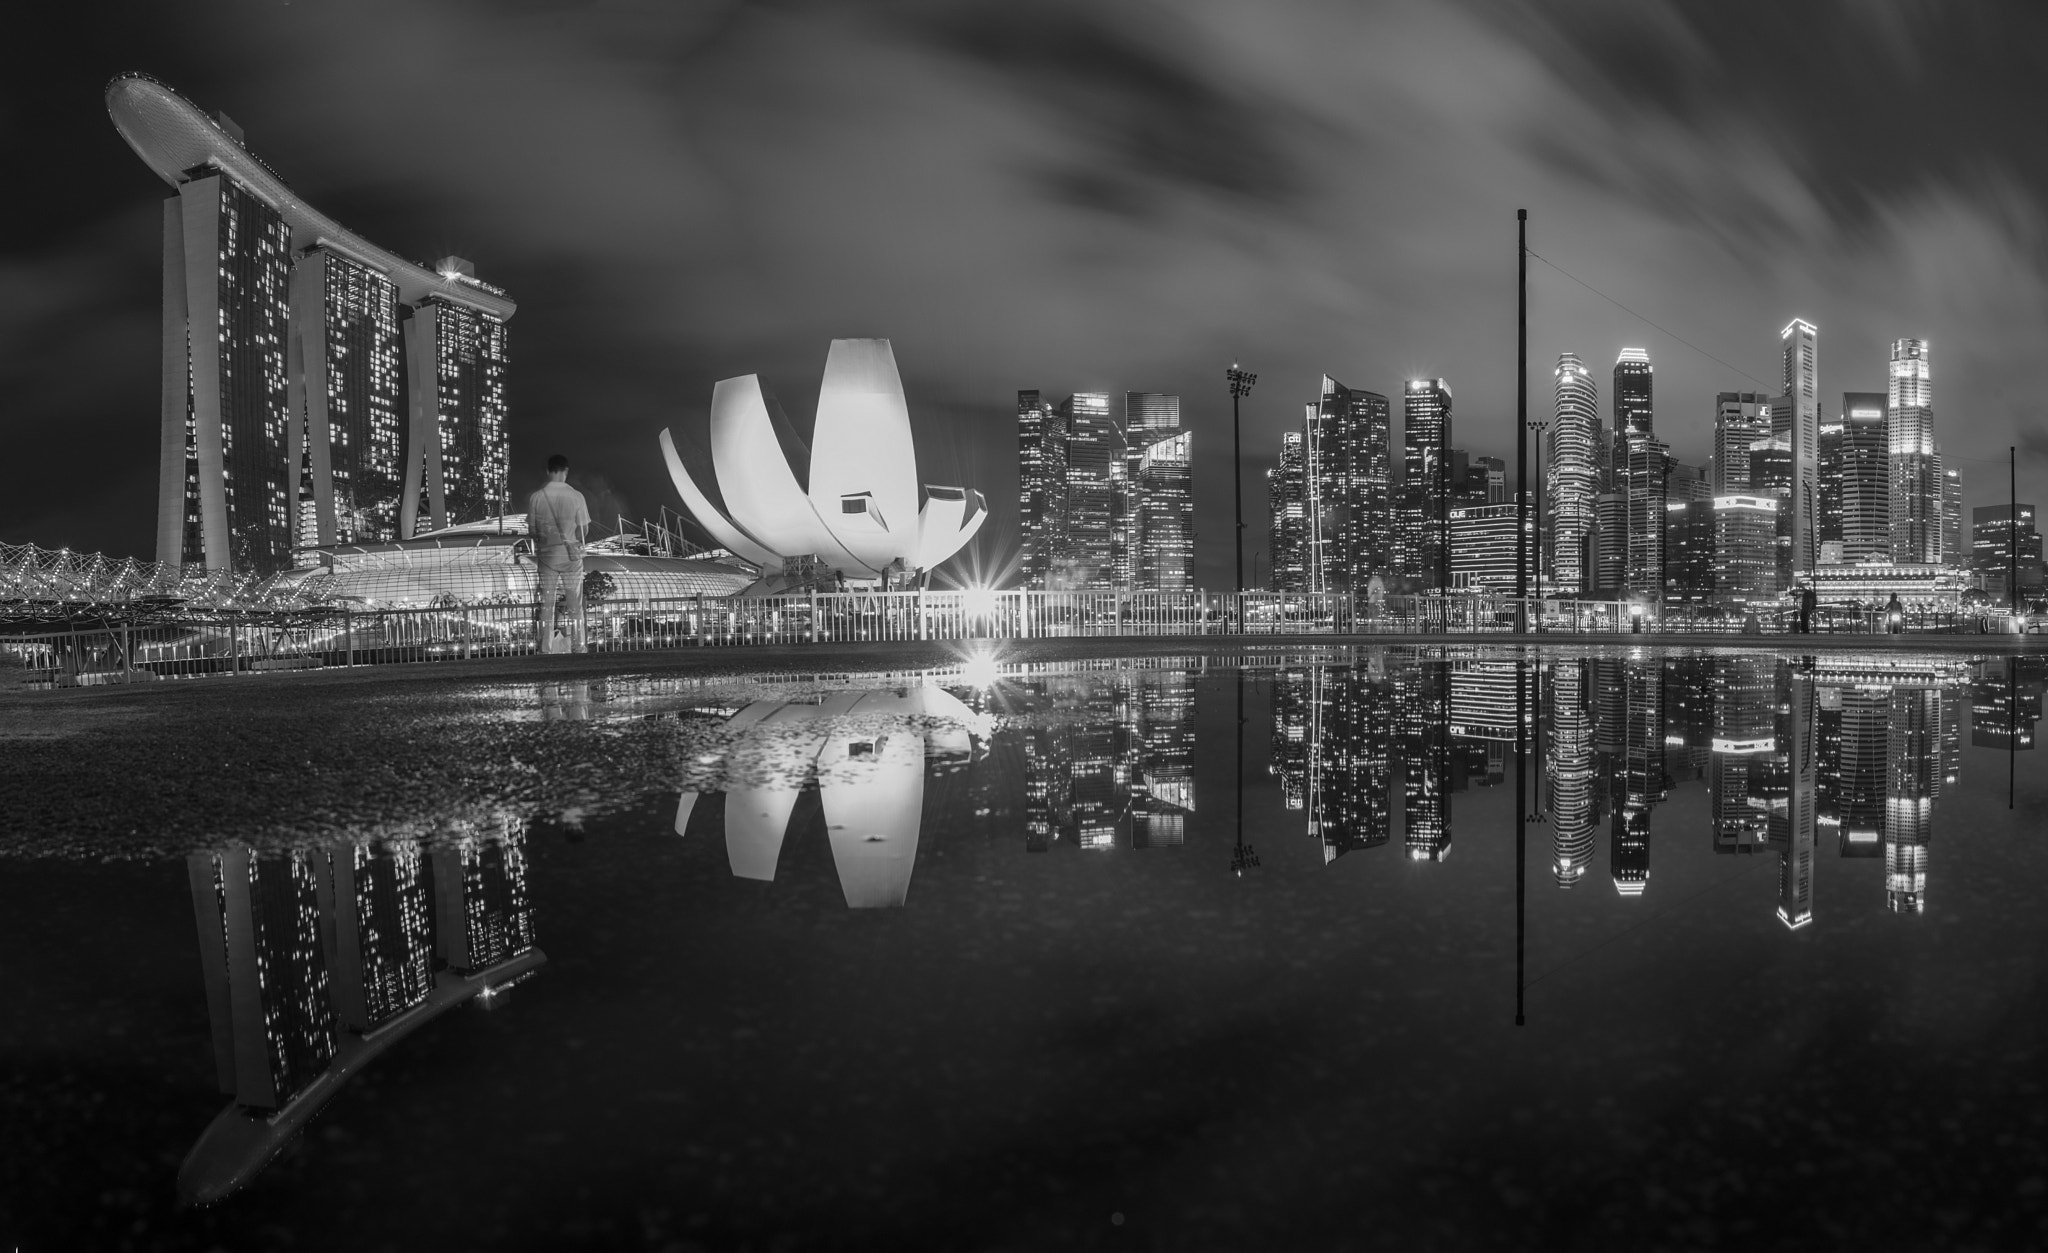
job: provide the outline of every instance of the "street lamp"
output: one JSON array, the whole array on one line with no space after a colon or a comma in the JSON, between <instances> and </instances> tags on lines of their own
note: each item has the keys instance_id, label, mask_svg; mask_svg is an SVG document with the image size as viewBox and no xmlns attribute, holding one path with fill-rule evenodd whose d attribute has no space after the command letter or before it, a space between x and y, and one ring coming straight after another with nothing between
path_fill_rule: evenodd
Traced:
<instances>
[{"instance_id":1,"label":"street lamp","mask_svg":"<svg viewBox=\"0 0 2048 1253\"><path fill-rule=\"evenodd\" d=\"M1249 394L1257 379L1257 374L1243 370L1234 362L1226 373L1233 404L1233 481L1236 565L1235 570L1235 591L1242 592L1245 588L1242 545L1244 524L1242 514L1241 444L1240 409L1241 398Z\"/></svg>"}]
</instances>

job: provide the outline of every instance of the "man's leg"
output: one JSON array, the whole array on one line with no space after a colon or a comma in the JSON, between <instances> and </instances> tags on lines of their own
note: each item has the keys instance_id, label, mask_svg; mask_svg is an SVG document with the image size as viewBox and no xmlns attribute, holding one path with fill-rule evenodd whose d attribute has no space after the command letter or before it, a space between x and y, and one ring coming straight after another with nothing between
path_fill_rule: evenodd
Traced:
<instances>
[{"instance_id":1,"label":"man's leg","mask_svg":"<svg viewBox=\"0 0 2048 1253\"><path fill-rule=\"evenodd\" d=\"M583 562L577 561L563 576L570 620L571 650L579 653L587 651L587 622L583 588Z\"/></svg>"},{"instance_id":2,"label":"man's leg","mask_svg":"<svg viewBox=\"0 0 2048 1253\"><path fill-rule=\"evenodd\" d=\"M561 590L561 573L542 560L538 565L537 583L538 611L536 633L537 651L546 652L550 650L556 623L556 602Z\"/></svg>"}]
</instances>

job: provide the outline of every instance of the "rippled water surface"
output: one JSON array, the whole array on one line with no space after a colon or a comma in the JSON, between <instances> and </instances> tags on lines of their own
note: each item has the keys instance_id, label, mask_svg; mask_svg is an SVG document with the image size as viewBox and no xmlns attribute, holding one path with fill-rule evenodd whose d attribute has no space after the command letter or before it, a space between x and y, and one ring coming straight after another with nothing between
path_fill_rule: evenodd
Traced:
<instances>
[{"instance_id":1,"label":"rippled water surface","mask_svg":"<svg viewBox=\"0 0 2048 1253\"><path fill-rule=\"evenodd\" d=\"M275 711L172 691L5 727L18 813L0 859L5 1136L0 1244L36 1248L1550 1247L2019 1247L2048 1241L2043 989L2048 797L2034 741L2045 672L2036 658L1377 648L1215 659L1134 659L820 676L658 674L395 689L285 688ZM147 762L87 787L77 762Z\"/></svg>"}]
</instances>

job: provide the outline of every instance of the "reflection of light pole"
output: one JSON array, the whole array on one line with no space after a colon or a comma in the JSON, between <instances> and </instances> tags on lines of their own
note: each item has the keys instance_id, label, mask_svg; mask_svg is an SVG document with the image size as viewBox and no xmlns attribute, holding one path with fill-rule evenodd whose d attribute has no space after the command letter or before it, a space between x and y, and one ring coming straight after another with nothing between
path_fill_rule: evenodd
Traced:
<instances>
[{"instance_id":1,"label":"reflection of light pole","mask_svg":"<svg viewBox=\"0 0 2048 1253\"><path fill-rule=\"evenodd\" d=\"M1241 592L1245 588L1242 545L1244 524L1242 514L1240 401L1243 396L1248 395L1257 378L1255 373L1244 371L1235 363L1226 371L1233 404L1233 480L1236 566L1235 571L1235 590Z\"/></svg>"},{"instance_id":2,"label":"reflection of light pole","mask_svg":"<svg viewBox=\"0 0 2048 1253\"><path fill-rule=\"evenodd\" d=\"M1260 866L1259 860L1253 848L1245 843L1243 838L1244 710L1244 673L1241 663L1236 672L1237 717L1236 724L1236 807L1235 840L1231 861L1231 871L1240 878L1246 870Z\"/></svg>"}]
</instances>

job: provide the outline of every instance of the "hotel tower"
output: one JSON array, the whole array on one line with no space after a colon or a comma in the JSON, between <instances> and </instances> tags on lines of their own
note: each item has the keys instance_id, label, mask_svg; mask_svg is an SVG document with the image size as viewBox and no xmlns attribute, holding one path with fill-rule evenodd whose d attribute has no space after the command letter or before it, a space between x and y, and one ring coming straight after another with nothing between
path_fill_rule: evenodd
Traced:
<instances>
[{"instance_id":1,"label":"hotel tower","mask_svg":"<svg viewBox=\"0 0 2048 1253\"><path fill-rule=\"evenodd\" d=\"M294 550L317 544L384 542L500 513L507 507L506 324L516 307L503 290L477 280L469 262L451 256L431 267L404 260L348 231L301 200L244 142L240 128L143 75L124 75L108 84L107 103L115 127L144 161L176 191L164 205L162 388L157 560L213 573L266 574L292 565Z\"/></svg>"}]
</instances>

